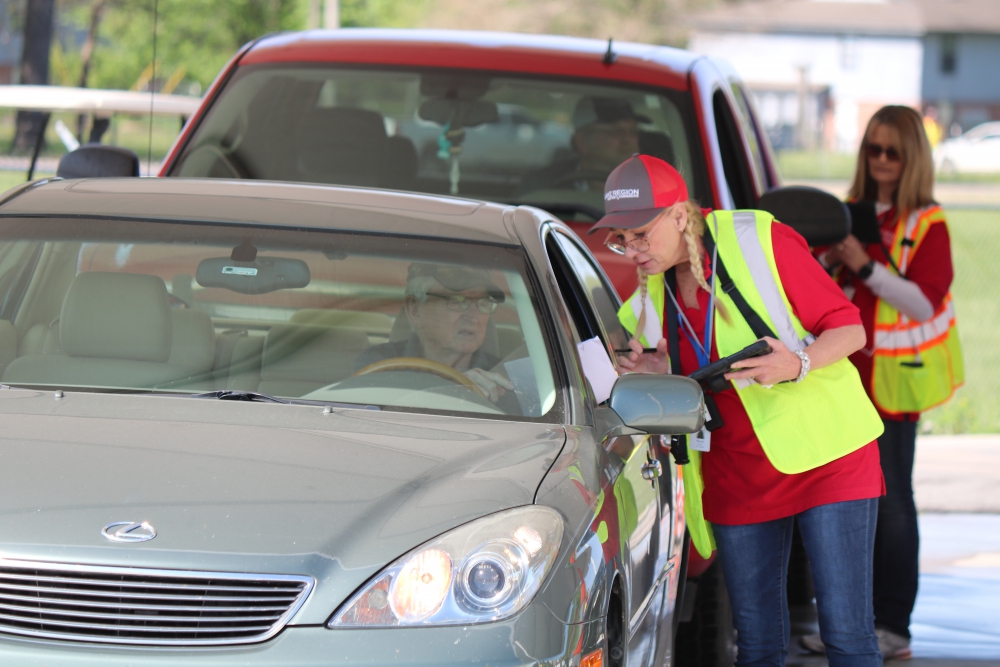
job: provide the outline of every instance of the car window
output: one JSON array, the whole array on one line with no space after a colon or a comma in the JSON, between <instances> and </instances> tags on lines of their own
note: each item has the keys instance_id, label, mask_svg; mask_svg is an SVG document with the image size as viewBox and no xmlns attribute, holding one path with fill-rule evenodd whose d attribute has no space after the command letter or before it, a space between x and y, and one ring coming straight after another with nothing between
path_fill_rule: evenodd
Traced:
<instances>
[{"instance_id":1,"label":"car window","mask_svg":"<svg viewBox=\"0 0 1000 667\"><path fill-rule=\"evenodd\" d=\"M172 176L269 179L381 187L543 205L568 219L577 214L592 218L603 214L603 184L612 169L637 151L656 156L673 164L685 177L693 197L707 200L695 163L696 128L687 116L690 103L686 93L564 80L435 71L400 71L320 66L253 65L239 69L189 140L171 171Z\"/></svg>"},{"instance_id":2,"label":"car window","mask_svg":"<svg viewBox=\"0 0 1000 667\"><path fill-rule=\"evenodd\" d=\"M743 133L750 147L750 166L753 170L759 184L768 189L775 184L770 182L769 173L766 165L762 146L763 140L759 133L759 126L755 119L750 101L743 87L737 83L733 83L731 86L734 97L737 103L736 108L739 120L743 128Z\"/></svg>"},{"instance_id":3,"label":"car window","mask_svg":"<svg viewBox=\"0 0 1000 667\"><path fill-rule=\"evenodd\" d=\"M352 233L314 232L215 225L89 220L86 225L59 219L22 221L13 219L0 230L0 285L30 284L11 319L18 334L17 349L0 355L13 358L3 371L3 382L11 385L194 393L222 390L253 391L284 398L371 405L387 409L552 420L560 404L540 299L526 277L523 251L507 247ZM492 397L483 377L504 389Z\"/></svg>"},{"instance_id":4,"label":"car window","mask_svg":"<svg viewBox=\"0 0 1000 667\"><path fill-rule=\"evenodd\" d=\"M713 97L713 107L724 173L736 209L753 209L757 199L751 175L748 170L748 162L737 123L727 99L721 90L717 90Z\"/></svg>"},{"instance_id":5,"label":"car window","mask_svg":"<svg viewBox=\"0 0 1000 667\"><path fill-rule=\"evenodd\" d=\"M552 236L565 256L568 263L571 267L581 289L590 296L590 300L604 333L604 342L612 349L622 349L626 347L630 336L619 321L617 314L619 305L614 288L606 280L595 264L580 248L576 241L559 232L554 232Z\"/></svg>"}]
</instances>

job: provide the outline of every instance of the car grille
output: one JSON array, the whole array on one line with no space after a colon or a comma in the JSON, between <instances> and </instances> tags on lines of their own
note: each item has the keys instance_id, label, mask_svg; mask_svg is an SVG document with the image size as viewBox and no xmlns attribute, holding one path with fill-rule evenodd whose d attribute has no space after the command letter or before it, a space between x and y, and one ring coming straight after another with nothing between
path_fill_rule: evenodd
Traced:
<instances>
[{"instance_id":1,"label":"car grille","mask_svg":"<svg viewBox=\"0 0 1000 667\"><path fill-rule=\"evenodd\" d=\"M0 633L64 640L122 644L183 646L239 644L263 641L277 634L307 598L314 582L310 577L81 566L0 559Z\"/></svg>"}]
</instances>

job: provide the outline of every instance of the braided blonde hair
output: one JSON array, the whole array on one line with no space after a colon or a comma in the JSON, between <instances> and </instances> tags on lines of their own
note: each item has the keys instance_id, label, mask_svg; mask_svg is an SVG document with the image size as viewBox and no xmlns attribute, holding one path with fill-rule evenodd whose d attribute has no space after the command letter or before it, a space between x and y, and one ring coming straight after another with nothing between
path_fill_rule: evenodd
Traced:
<instances>
[{"instance_id":1,"label":"braided blonde hair","mask_svg":"<svg viewBox=\"0 0 1000 667\"><path fill-rule=\"evenodd\" d=\"M700 288L711 294L711 289L704 276L704 266L698 240L706 231L706 223L705 218L700 208L693 202L689 200L684 203L687 212L688 222L682 235L687 247L691 271ZM643 332L646 321L646 313L645 302L648 292L647 280L648 276L641 268L637 268L640 296L643 305L633 338L637 339ZM730 323L731 319L725 305L717 297L714 301L715 308L725 322Z\"/></svg>"}]
</instances>

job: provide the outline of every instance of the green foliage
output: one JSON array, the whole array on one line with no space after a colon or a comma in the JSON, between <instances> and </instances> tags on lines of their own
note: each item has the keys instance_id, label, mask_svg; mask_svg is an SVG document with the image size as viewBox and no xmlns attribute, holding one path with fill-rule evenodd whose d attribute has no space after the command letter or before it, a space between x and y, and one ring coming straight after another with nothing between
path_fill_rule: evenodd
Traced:
<instances>
[{"instance_id":1,"label":"green foliage","mask_svg":"<svg viewBox=\"0 0 1000 667\"><path fill-rule=\"evenodd\" d=\"M262 35L279 30L297 30L305 27L305 0L157 0L157 80L164 81L180 70L184 80L177 92L187 93L192 83L199 84L194 90L204 89L243 44ZM148 68L153 57L154 0L107 0L107 6L100 24L88 85L92 87L126 89L132 88ZM82 66L78 44L53 48L53 82L75 84ZM64 0L60 5L60 22L85 34L96 0Z\"/></svg>"},{"instance_id":2,"label":"green foliage","mask_svg":"<svg viewBox=\"0 0 1000 667\"><path fill-rule=\"evenodd\" d=\"M413 27L423 14L427 5L427 0L340 0L340 22L343 27Z\"/></svg>"},{"instance_id":3,"label":"green foliage","mask_svg":"<svg viewBox=\"0 0 1000 667\"><path fill-rule=\"evenodd\" d=\"M925 414L920 422L922 431L932 433L1000 433L1000 351L997 341L997 328L1000 323L1000 301L996 297L996 287L1000 282L1000 264L995 260L1000 253L1000 211L947 210L955 274L952 290L965 363L966 382L951 401Z\"/></svg>"}]
</instances>

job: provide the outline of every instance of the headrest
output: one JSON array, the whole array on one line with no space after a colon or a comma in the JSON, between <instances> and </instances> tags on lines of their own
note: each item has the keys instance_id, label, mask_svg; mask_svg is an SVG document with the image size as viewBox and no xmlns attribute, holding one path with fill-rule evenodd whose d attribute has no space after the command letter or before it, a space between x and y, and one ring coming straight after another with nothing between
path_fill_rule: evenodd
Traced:
<instances>
[{"instance_id":1,"label":"headrest","mask_svg":"<svg viewBox=\"0 0 1000 667\"><path fill-rule=\"evenodd\" d=\"M376 145L380 147L387 137L383 118L380 113L364 109L347 107L333 107L329 108L314 108L303 117L298 131L300 136L309 136L324 143L335 143L366 148Z\"/></svg>"},{"instance_id":2,"label":"headrest","mask_svg":"<svg viewBox=\"0 0 1000 667\"><path fill-rule=\"evenodd\" d=\"M296 151L302 178L309 181L376 187L382 186L382 173L385 168L387 140L383 119L380 113L362 109L334 107L313 109L303 117L296 129Z\"/></svg>"},{"instance_id":3,"label":"headrest","mask_svg":"<svg viewBox=\"0 0 1000 667\"><path fill-rule=\"evenodd\" d=\"M169 356L173 329L167 292L163 280L157 276L103 272L87 272L76 276L64 300L60 321L60 340L64 353L71 356L158 362L166 362Z\"/></svg>"},{"instance_id":4,"label":"headrest","mask_svg":"<svg viewBox=\"0 0 1000 667\"><path fill-rule=\"evenodd\" d=\"M172 309L173 331L171 350L168 363L187 369L194 373L206 372L213 367L215 351L215 332L210 316L202 311L191 309Z\"/></svg>"}]
</instances>

